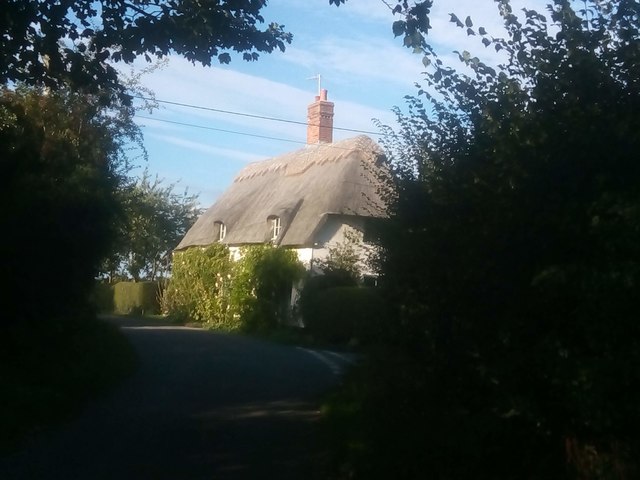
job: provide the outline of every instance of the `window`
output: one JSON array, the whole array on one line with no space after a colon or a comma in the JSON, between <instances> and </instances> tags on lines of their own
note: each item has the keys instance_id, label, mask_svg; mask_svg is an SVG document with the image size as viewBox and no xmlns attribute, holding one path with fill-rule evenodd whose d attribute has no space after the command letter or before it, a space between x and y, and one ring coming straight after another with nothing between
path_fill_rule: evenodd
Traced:
<instances>
[{"instance_id":1,"label":"window","mask_svg":"<svg viewBox=\"0 0 640 480\"><path fill-rule=\"evenodd\" d=\"M224 223L217 221L219 222L215 222L215 229L217 233L218 239L218 241L223 241L226 235L226 226Z\"/></svg>"},{"instance_id":2,"label":"window","mask_svg":"<svg viewBox=\"0 0 640 480\"><path fill-rule=\"evenodd\" d=\"M280 235L281 229L281 221L280 217L278 217L272 216L274 217L269 217L270 225L270 240L273 241L277 240L278 236Z\"/></svg>"}]
</instances>

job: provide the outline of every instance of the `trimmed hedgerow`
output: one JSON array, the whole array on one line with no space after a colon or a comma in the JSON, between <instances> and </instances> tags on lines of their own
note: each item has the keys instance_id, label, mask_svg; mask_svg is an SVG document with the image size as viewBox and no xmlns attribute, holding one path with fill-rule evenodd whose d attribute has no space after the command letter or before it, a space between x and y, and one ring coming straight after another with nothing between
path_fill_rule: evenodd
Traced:
<instances>
[{"instance_id":1,"label":"trimmed hedgerow","mask_svg":"<svg viewBox=\"0 0 640 480\"><path fill-rule=\"evenodd\" d=\"M103 313L114 313L114 285L104 282L96 282L91 297L92 303L98 312Z\"/></svg>"},{"instance_id":2,"label":"trimmed hedgerow","mask_svg":"<svg viewBox=\"0 0 640 480\"><path fill-rule=\"evenodd\" d=\"M127 315L132 314L157 314L160 310L158 299L158 282L144 281L146 282L122 282L116 283L113 287L113 309L114 313Z\"/></svg>"}]
</instances>

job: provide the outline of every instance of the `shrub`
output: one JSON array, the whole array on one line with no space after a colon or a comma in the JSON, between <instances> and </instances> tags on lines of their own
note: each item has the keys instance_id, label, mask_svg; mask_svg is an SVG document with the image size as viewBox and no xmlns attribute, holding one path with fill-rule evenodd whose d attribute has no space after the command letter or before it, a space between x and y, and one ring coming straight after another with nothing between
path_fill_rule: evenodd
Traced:
<instances>
[{"instance_id":1,"label":"shrub","mask_svg":"<svg viewBox=\"0 0 640 480\"><path fill-rule=\"evenodd\" d=\"M253 245L242 249L241 258L234 266L234 273L232 293L232 300L234 311L241 319L244 330L253 332L271 330L280 322L284 321L290 313L290 297L292 285L303 277L304 268L293 251L268 245Z\"/></svg>"},{"instance_id":2,"label":"shrub","mask_svg":"<svg viewBox=\"0 0 640 480\"><path fill-rule=\"evenodd\" d=\"M236 262L231 260L229 249L221 244L214 244L203 249L192 248L175 254L171 281L163 297L164 311L180 321L195 321L207 327L229 330L243 329L247 331L265 331L273 328L288 315L290 295L292 284L300 279L304 270L293 251L277 248L270 245L254 245L241 248L241 259Z\"/></svg>"},{"instance_id":3,"label":"shrub","mask_svg":"<svg viewBox=\"0 0 640 480\"><path fill-rule=\"evenodd\" d=\"M114 313L114 286L108 283L102 282L96 282L92 295L92 302L98 312L103 313Z\"/></svg>"},{"instance_id":4,"label":"shrub","mask_svg":"<svg viewBox=\"0 0 640 480\"><path fill-rule=\"evenodd\" d=\"M382 336L385 323L390 315L390 310L378 289L369 287L343 286L324 288L318 288L317 284L322 284L324 280L321 276L312 278L310 285L305 286L301 299L301 307L305 326L316 339L333 343L343 343L353 340L369 343L374 342Z\"/></svg>"},{"instance_id":5,"label":"shrub","mask_svg":"<svg viewBox=\"0 0 640 480\"><path fill-rule=\"evenodd\" d=\"M217 243L204 248L193 248L183 251L174 253L172 276L164 296L165 312L180 321L193 321L208 327L229 330L239 329L240 322L232 310L230 303L232 269L233 265L229 250L225 245Z\"/></svg>"}]
</instances>

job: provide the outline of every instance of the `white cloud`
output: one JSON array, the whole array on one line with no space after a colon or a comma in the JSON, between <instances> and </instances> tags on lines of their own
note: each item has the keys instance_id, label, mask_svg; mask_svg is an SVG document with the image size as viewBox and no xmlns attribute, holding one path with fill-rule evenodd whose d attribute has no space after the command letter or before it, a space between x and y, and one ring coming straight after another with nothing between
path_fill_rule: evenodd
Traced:
<instances>
[{"instance_id":1,"label":"white cloud","mask_svg":"<svg viewBox=\"0 0 640 480\"><path fill-rule=\"evenodd\" d=\"M364 37L344 39L333 36L328 36L318 40L313 47L313 51L293 46L282 59L313 71L322 71L324 75L332 77L343 83L367 81L371 83L390 83L395 85L408 87L419 78L423 70L420 57L412 54L405 48L383 39L372 39Z\"/></svg>"},{"instance_id":2,"label":"white cloud","mask_svg":"<svg viewBox=\"0 0 640 480\"><path fill-rule=\"evenodd\" d=\"M394 18L390 8L381 0L374 1L370 0L348 0L345 4L340 6L336 14L346 13L356 18L361 21L365 20L389 23L389 27Z\"/></svg>"},{"instance_id":3,"label":"white cloud","mask_svg":"<svg viewBox=\"0 0 640 480\"><path fill-rule=\"evenodd\" d=\"M157 141L164 142L193 151L207 154L213 160L219 159L230 160L234 160L243 163L247 163L263 159L264 157L242 151L217 147L207 143L188 140L180 137L152 134L147 135Z\"/></svg>"},{"instance_id":4,"label":"white cloud","mask_svg":"<svg viewBox=\"0 0 640 480\"><path fill-rule=\"evenodd\" d=\"M384 124L395 125L395 116L390 110L393 104L402 106L404 94L415 94L414 82L421 82L423 68L420 55L414 55L402 45L402 39L393 37L391 26L395 18L382 0L350 0L338 8L329 5L329 0L275 0L270 2L264 13L283 23L295 33L294 41L284 54L264 55L257 64L248 64L234 61L230 66L202 67L173 55L166 66L141 79L159 99L222 110L292 120L303 124L286 123L165 104L148 119L139 119L155 157L149 159L170 176L183 177L192 188L209 191L210 196L223 189L243 163L264 159L299 147L299 145L228 134L166 123L161 120L195 124L207 127L301 141L306 140L306 107L312 101L315 87L305 78L320 72L326 80L322 85L329 88L329 100L335 102L335 127L370 131L376 129L371 120L377 118ZM462 21L470 14L476 27L483 26L498 37L503 31L495 2L491 0L435 0L431 16L432 27L428 40L436 46L443 59L456 68L459 64L452 50L468 50L488 63L499 63L499 57L492 48L485 49L478 37L468 37L465 32L449 22L449 12L456 13ZM512 0L517 14L523 3L540 6L545 0ZM334 130L335 140L353 136L357 133ZM175 164L175 154L185 151L180 164ZM147 64L136 62L138 69ZM394 6L397 0L387 0Z\"/></svg>"},{"instance_id":5,"label":"white cloud","mask_svg":"<svg viewBox=\"0 0 640 480\"><path fill-rule=\"evenodd\" d=\"M317 19L319 15L323 17L323 21L331 19L335 20L341 17L349 17L348 20L362 22L362 21L375 22L389 22L394 19L389 8L382 0L348 0L343 4L338 7L334 5L329 5L329 0L281 0L277 3L288 10L295 10L297 14L312 16Z\"/></svg>"}]
</instances>

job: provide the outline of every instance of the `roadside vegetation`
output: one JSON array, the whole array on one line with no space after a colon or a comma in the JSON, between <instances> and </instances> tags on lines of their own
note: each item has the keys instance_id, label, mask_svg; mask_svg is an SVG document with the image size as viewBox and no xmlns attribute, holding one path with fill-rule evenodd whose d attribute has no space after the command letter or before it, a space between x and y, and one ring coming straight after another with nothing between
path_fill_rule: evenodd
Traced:
<instances>
[{"instance_id":1,"label":"roadside vegetation","mask_svg":"<svg viewBox=\"0 0 640 480\"><path fill-rule=\"evenodd\" d=\"M543 11L525 10L516 16L507 0L495 3L506 27L507 39L497 38L469 18L451 17L451 23L478 39L479 46L503 56L502 66L485 64L471 52L459 52L460 67L449 66L427 43L422 46L428 71L416 97L408 99L406 112L398 110L399 130L387 130L385 145L395 175L390 221L381 230L381 285L395 310L367 361L325 405L337 479L515 479L629 480L640 476L640 327L637 300L640 296L640 85L640 6L625 0L572 2L555 0Z\"/></svg>"},{"instance_id":2,"label":"roadside vegetation","mask_svg":"<svg viewBox=\"0 0 640 480\"><path fill-rule=\"evenodd\" d=\"M451 22L501 58L500 65L485 63L472 52L458 52L460 66L449 66L428 43L430 2L388 2L398 16L392 32L422 56L427 73L418 92L398 114L399 130L388 129L384 142L393 172L390 220L380 228L380 295L354 291L343 275L337 284L311 287L305 301L313 312L326 307L313 328L326 339L366 338L368 357L324 407L335 478L355 479L435 479L628 480L640 476L640 324L637 320L640 274L640 5L631 0L552 0L543 12L526 9L516 16L508 0L494 1L508 33L504 40L468 19L451 15ZM167 2L99 2L101 9L81 1L57 2L10 1L0 24L0 159L4 181L0 194L3 232L0 242L5 280L0 337L3 448L13 448L30 435L67 416L131 372L136 358L117 331L95 320L90 300L97 275L112 276L130 258L125 274L137 280L163 272L167 245L147 245L146 201L129 210L131 223L122 230L128 201L170 196L190 216L192 196L176 196L147 177L136 186L129 175L133 162L144 157L140 133L132 121L131 93L113 65L164 56L172 50L202 65L229 61L234 50L247 60L286 46L292 38L279 24L260 27L262 2L183 2L184 11ZM193 270L212 263L214 270L202 270L202 284L189 284L176 264L166 308L216 327L268 332L281 313L284 284L298 278L298 266L269 246L247 252L244 269L231 273L227 253L215 246L198 257L177 257ZM381 317L360 334L361 323L329 329L321 318L334 320L347 311ZM215 292L201 305L191 302L189 287ZM122 232L139 224L141 236L123 239ZM356 295L371 308L347 310Z\"/></svg>"},{"instance_id":3,"label":"roadside vegetation","mask_svg":"<svg viewBox=\"0 0 640 480\"><path fill-rule=\"evenodd\" d=\"M290 313L289 303L292 285L298 282L302 277L304 270L295 253L289 250L276 248L268 244L242 247L239 260L232 260L229 249L225 245L217 243L204 248L193 248L174 253L174 266L171 280L162 297L162 308L164 313L183 322L194 322L204 327L227 331L264 332L273 331L280 323L285 323Z\"/></svg>"},{"instance_id":4,"label":"roadside vegetation","mask_svg":"<svg viewBox=\"0 0 640 480\"><path fill-rule=\"evenodd\" d=\"M97 97L88 97L63 88L55 91L20 86L14 89L3 87L0 91L0 143L4 186L1 190L3 236L0 243L3 259L4 284L0 340L3 401L1 443L5 446L19 441L23 435L60 418L77 408L79 404L128 373L133 365L133 356L118 333L97 322L88 302L97 266L110 247L114 233L112 225L119 208L115 192L124 180L129 158L124 152L139 140L137 131L132 125L130 108L116 100L108 110Z\"/></svg>"}]
</instances>

